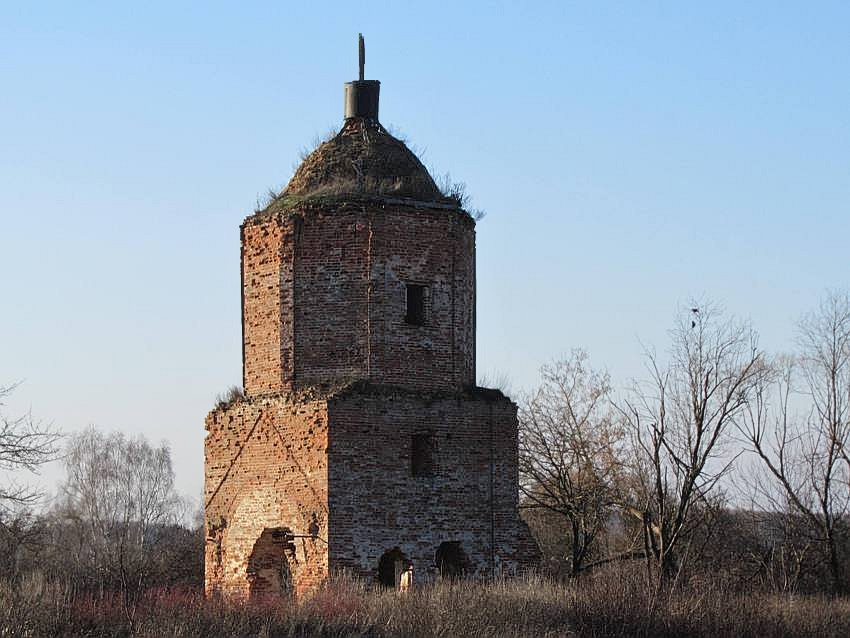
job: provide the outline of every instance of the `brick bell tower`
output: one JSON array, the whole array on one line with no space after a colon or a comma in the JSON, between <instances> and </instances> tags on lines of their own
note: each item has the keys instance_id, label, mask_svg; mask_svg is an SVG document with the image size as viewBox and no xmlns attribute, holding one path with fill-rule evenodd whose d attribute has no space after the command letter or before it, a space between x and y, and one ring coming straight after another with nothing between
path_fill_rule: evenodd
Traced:
<instances>
[{"instance_id":1,"label":"brick bell tower","mask_svg":"<svg viewBox=\"0 0 850 638\"><path fill-rule=\"evenodd\" d=\"M475 387L475 222L457 201L440 192L425 167L403 143L386 132L378 121L379 81L363 79L364 49L360 38L360 80L345 84L345 120L340 132L309 155L280 194L266 208L248 217L241 226L241 250L244 397L218 407L206 418L205 461L206 546L206 591L242 597L309 591L338 569L393 587L403 564L413 563L418 582L449 576L508 574L536 560L537 549L517 511L517 407L499 391Z\"/></svg>"}]
</instances>

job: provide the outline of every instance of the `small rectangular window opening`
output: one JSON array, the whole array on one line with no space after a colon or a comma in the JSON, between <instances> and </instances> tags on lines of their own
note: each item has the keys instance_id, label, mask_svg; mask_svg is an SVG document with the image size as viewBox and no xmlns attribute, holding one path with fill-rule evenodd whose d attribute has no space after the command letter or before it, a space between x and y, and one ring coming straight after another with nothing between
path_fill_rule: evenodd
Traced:
<instances>
[{"instance_id":1,"label":"small rectangular window opening","mask_svg":"<svg viewBox=\"0 0 850 638\"><path fill-rule=\"evenodd\" d=\"M414 477L422 477L433 476L435 473L435 449L434 435L427 433L422 434L414 434L412 438L411 453L411 472Z\"/></svg>"},{"instance_id":2,"label":"small rectangular window opening","mask_svg":"<svg viewBox=\"0 0 850 638\"><path fill-rule=\"evenodd\" d=\"M405 319L406 323L420 326L425 325L426 319L426 310L425 306L426 296L426 286L418 284L407 284L406 289L406 314Z\"/></svg>"}]
</instances>

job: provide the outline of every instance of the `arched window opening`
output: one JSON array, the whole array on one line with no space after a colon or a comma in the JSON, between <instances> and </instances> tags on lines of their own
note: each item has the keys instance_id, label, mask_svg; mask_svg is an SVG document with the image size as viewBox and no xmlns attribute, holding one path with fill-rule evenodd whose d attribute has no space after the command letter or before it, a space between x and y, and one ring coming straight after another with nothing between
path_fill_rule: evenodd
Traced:
<instances>
[{"instance_id":1,"label":"arched window opening","mask_svg":"<svg viewBox=\"0 0 850 638\"><path fill-rule=\"evenodd\" d=\"M268 597L287 596L291 595L293 590L293 579L292 568L297 562L295 552L294 536L289 528L265 528L254 545L247 564L247 576L250 588L250 597L255 599Z\"/></svg>"},{"instance_id":2,"label":"arched window opening","mask_svg":"<svg viewBox=\"0 0 850 638\"><path fill-rule=\"evenodd\" d=\"M435 563L438 573L441 578L453 580L462 578L470 571L470 564L467 555L463 550L459 541L448 541L440 544L435 555Z\"/></svg>"},{"instance_id":3,"label":"arched window opening","mask_svg":"<svg viewBox=\"0 0 850 638\"><path fill-rule=\"evenodd\" d=\"M408 562L406 555L397 547L386 552L380 557L378 565L378 580L381 585L388 588L397 588L400 576L405 567Z\"/></svg>"}]
</instances>

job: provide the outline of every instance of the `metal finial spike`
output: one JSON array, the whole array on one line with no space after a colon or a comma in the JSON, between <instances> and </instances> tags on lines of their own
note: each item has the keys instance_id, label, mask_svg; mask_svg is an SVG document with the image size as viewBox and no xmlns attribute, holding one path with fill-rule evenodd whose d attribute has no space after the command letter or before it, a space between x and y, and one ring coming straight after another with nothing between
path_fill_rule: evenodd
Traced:
<instances>
[{"instance_id":1,"label":"metal finial spike","mask_svg":"<svg viewBox=\"0 0 850 638\"><path fill-rule=\"evenodd\" d=\"M359 55L359 80L345 83L345 119L360 118L370 122L378 123L378 109L380 82L376 80L364 80L365 54L365 43L362 33L358 35Z\"/></svg>"},{"instance_id":2,"label":"metal finial spike","mask_svg":"<svg viewBox=\"0 0 850 638\"><path fill-rule=\"evenodd\" d=\"M362 34L358 34L359 54L359 80L364 82L365 53L365 43Z\"/></svg>"}]
</instances>

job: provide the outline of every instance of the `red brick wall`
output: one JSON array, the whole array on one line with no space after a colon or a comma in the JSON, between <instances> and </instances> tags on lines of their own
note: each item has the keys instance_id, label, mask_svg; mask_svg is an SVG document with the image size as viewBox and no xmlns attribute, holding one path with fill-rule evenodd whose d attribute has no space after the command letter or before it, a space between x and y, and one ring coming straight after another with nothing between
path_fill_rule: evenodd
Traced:
<instances>
[{"instance_id":1,"label":"red brick wall","mask_svg":"<svg viewBox=\"0 0 850 638\"><path fill-rule=\"evenodd\" d=\"M368 377L368 326L369 282L368 277L370 230L369 217L360 211L336 211L330 214L310 213L294 218L297 225L294 264L294 316L295 320L294 339L295 385L301 387L341 380Z\"/></svg>"},{"instance_id":2,"label":"red brick wall","mask_svg":"<svg viewBox=\"0 0 850 638\"><path fill-rule=\"evenodd\" d=\"M515 405L498 393L471 389L475 375L475 237L473 220L462 211L371 202L351 202L325 206L303 203L297 211L251 217L242 226L244 378L248 399L209 414L205 447L207 520L206 590L241 596L279 593L290 573L296 592L311 589L333 569L347 569L374 578L381 554L398 546L415 563L419 579L429 579L437 547L443 542L460 542L475 574L513 572L534 553L534 545L517 512L517 426ZM428 432L436 449L434 477L411 476L411 437ZM406 284L428 287L425 326L406 324ZM283 530L307 535L312 527L318 536L297 540L294 552L284 551ZM333 393L328 384L348 389Z\"/></svg>"},{"instance_id":3,"label":"red brick wall","mask_svg":"<svg viewBox=\"0 0 850 638\"><path fill-rule=\"evenodd\" d=\"M346 569L373 580L381 554L397 546L414 562L418 580L433 578L434 554L441 542L460 541L475 574L512 573L527 563L530 534L517 513L517 485L516 406L507 399L492 395L441 396L376 389L329 398L329 562L331 570ZM432 432L436 446L436 470L433 477L414 477L411 473L411 441L414 433Z\"/></svg>"},{"instance_id":4,"label":"red brick wall","mask_svg":"<svg viewBox=\"0 0 850 638\"><path fill-rule=\"evenodd\" d=\"M475 295L474 222L463 212L443 210L372 206L344 206L329 213L307 209L296 215L246 220L242 233L244 376L249 397L343 380L368 379L375 382L426 389L459 389L474 383L474 325ZM405 323L407 283L425 284L428 288L426 325L420 327Z\"/></svg>"},{"instance_id":5,"label":"red brick wall","mask_svg":"<svg viewBox=\"0 0 850 638\"><path fill-rule=\"evenodd\" d=\"M242 262L243 386L249 396L280 392L286 390L292 374L292 266L293 222L272 219L260 224L244 224L242 228Z\"/></svg>"},{"instance_id":6,"label":"red brick wall","mask_svg":"<svg viewBox=\"0 0 850 638\"><path fill-rule=\"evenodd\" d=\"M371 381L421 389L443 389L458 390L474 383L474 322L475 300L474 223L466 214L453 211L400 208L373 215L372 270L373 289L369 314L371 319ZM425 326L405 324L406 283L426 284L429 290Z\"/></svg>"},{"instance_id":7,"label":"red brick wall","mask_svg":"<svg viewBox=\"0 0 850 638\"><path fill-rule=\"evenodd\" d=\"M296 539L296 553L288 565L296 591L304 591L320 583L327 573L327 456L328 433L326 404L322 401L290 402L282 398L239 402L227 408L214 411L207 417L205 447L205 495L207 530L206 555L206 591L241 596L247 595L256 576L249 573L248 566L252 556L264 549L255 546L265 530L288 528L297 534L308 535L312 524L318 526L318 539Z\"/></svg>"}]
</instances>

